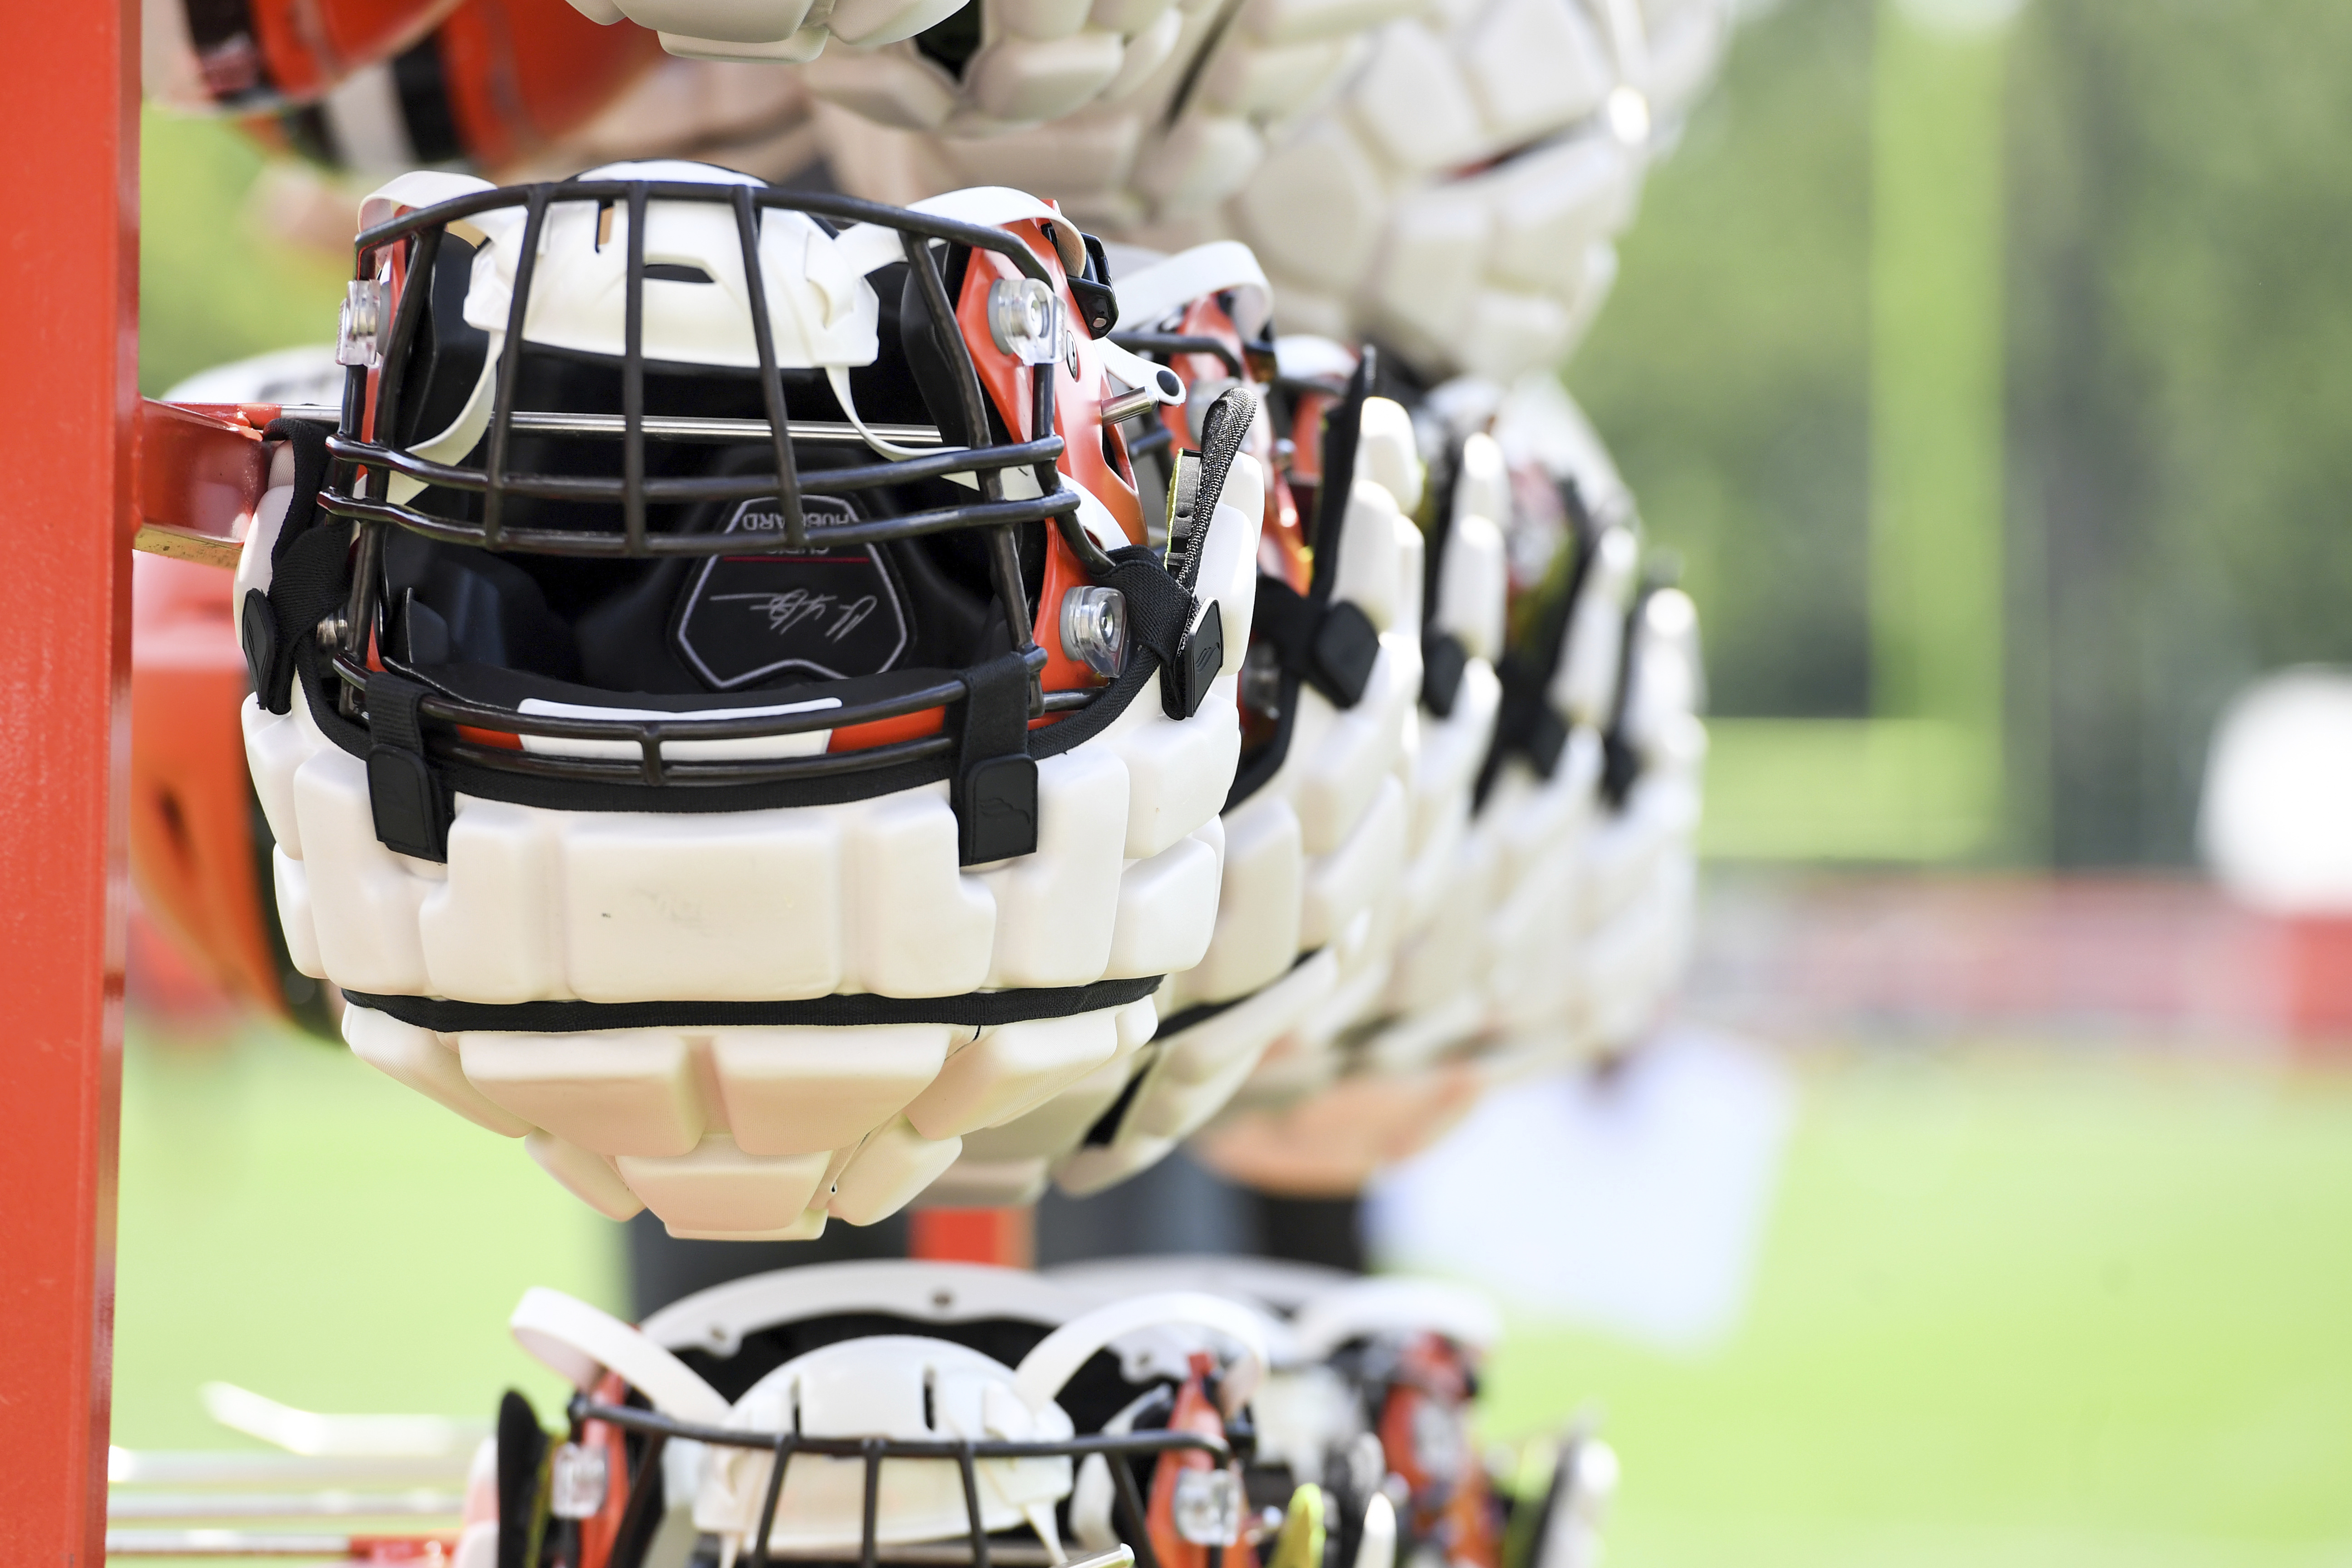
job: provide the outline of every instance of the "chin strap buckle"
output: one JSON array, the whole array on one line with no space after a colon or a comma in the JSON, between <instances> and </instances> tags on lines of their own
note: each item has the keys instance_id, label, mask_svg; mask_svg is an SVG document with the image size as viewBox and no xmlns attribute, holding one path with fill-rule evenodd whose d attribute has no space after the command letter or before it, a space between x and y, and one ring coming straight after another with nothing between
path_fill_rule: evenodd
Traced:
<instances>
[{"instance_id":1,"label":"chin strap buckle","mask_svg":"<svg viewBox=\"0 0 2352 1568\"><path fill-rule=\"evenodd\" d=\"M429 689L392 672L372 673L365 690L367 725L373 743L365 762L373 821L378 839L396 852L429 861L446 862L453 806L446 790L425 754L419 707Z\"/></svg>"}]
</instances>

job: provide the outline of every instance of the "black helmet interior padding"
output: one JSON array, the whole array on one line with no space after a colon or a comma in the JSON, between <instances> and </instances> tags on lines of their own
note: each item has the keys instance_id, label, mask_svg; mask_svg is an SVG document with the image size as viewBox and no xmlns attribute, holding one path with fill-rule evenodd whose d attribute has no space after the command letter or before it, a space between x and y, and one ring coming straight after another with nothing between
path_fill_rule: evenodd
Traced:
<instances>
[{"instance_id":1,"label":"black helmet interior padding","mask_svg":"<svg viewBox=\"0 0 2352 1568\"><path fill-rule=\"evenodd\" d=\"M615 694L737 696L816 679L875 676L898 667L951 669L1009 652L1013 635L992 595L985 546L967 532L943 533L811 555L615 560L498 552L400 532L385 541L383 570L393 616L388 641L412 672L430 682L435 665L460 662L501 667ZM859 410L872 422L953 427L955 402L911 268L900 262L877 272L881 333L896 336L906 352L848 373ZM465 324L460 311L474 250L453 237L436 261L427 315L404 379L426 437L454 422L481 373L488 335ZM607 357L524 343L518 404L549 413L611 414L622 407L621 368ZM670 416L753 420L764 416L756 372L646 364L646 402ZM845 521L955 504L970 492L944 479L844 497L805 496L810 515ZM648 507L648 531L686 534L776 528L777 504L757 499ZM762 441L648 447L648 474L749 475L772 466L772 447ZM620 476L623 452L617 441L572 449L561 437L516 434L508 451L511 466ZM505 501L506 527L614 531L619 521L609 505L518 496ZM787 404L800 418L846 421L821 371L783 371ZM417 497L417 510L453 521L479 522L480 495L437 486ZM1034 603L1045 577L1045 524L1018 524L1024 595ZM836 445L795 457L804 473L855 466L864 451ZM744 647L746 630L793 642L795 658L761 658Z\"/></svg>"}]
</instances>

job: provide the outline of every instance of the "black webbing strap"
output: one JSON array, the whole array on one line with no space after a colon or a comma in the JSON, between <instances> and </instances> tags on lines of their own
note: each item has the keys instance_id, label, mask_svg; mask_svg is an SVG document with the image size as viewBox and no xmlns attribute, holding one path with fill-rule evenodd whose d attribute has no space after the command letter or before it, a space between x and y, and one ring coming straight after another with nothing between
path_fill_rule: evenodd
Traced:
<instances>
[{"instance_id":1,"label":"black webbing strap","mask_svg":"<svg viewBox=\"0 0 2352 1568\"><path fill-rule=\"evenodd\" d=\"M365 692L367 724L372 742L366 763L376 836L388 848L423 859L446 862L447 836L453 812L450 798L425 755L419 707L429 688L395 673L380 670L370 675Z\"/></svg>"},{"instance_id":2,"label":"black webbing strap","mask_svg":"<svg viewBox=\"0 0 2352 1568\"><path fill-rule=\"evenodd\" d=\"M348 1003L383 1013L404 1023L437 1033L484 1031L561 1034L636 1028L694 1028L793 1026L847 1026L901 1024L938 1024L978 1027L1068 1016L1122 1006L1154 994L1164 976L1154 975L1076 985L970 993L955 996L908 998L866 994L837 994L794 1001L593 1003L581 1001L548 1001L499 1005L345 990Z\"/></svg>"},{"instance_id":3,"label":"black webbing strap","mask_svg":"<svg viewBox=\"0 0 2352 1568\"><path fill-rule=\"evenodd\" d=\"M1422 643L1423 671L1421 704L1440 720L1451 718L1470 658L1466 648L1458 637L1432 625L1423 628Z\"/></svg>"},{"instance_id":4,"label":"black webbing strap","mask_svg":"<svg viewBox=\"0 0 2352 1568\"><path fill-rule=\"evenodd\" d=\"M1350 709L1360 700L1380 651L1379 633L1364 611L1351 601L1330 602L1301 595L1278 579L1262 574L1257 580L1253 625L1254 638L1275 648L1279 668L1287 675L1312 685L1338 708Z\"/></svg>"},{"instance_id":5,"label":"black webbing strap","mask_svg":"<svg viewBox=\"0 0 2352 1568\"><path fill-rule=\"evenodd\" d=\"M1226 390L1213 403L1202 418L1199 453L1180 453L1171 479L1168 570L1187 589L1196 586L1205 539L1228 477L1248 431L1255 409L1248 394L1236 387Z\"/></svg>"},{"instance_id":6,"label":"black webbing strap","mask_svg":"<svg viewBox=\"0 0 2352 1568\"><path fill-rule=\"evenodd\" d=\"M1571 478L1561 480L1559 489L1570 525L1568 570L1525 634L1514 638L1496 667L1502 690L1496 731L1474 792L1474 801L1483 805L1507 759L1515 754L1525 758L1539 779L1549 780L1569 741L1569 721L1550 704L1549 687L1564 653L1564 642L1596 557L1603 530L1586 504L1577 482Z\"/></svg>"},{"instance_id":7,"label":"black webbing strap","mask_svg":"<svg viewBox=\"0 0 2352 1568\"><path fill-rule=\"evenodd\" d=\"M265 440L288 440L296 458L293 496L272 548L271 584L268 592L249 590L240 616L242 641L251 679L259 702L267 710L281 714L290 711L297 641L341 605L348 591L349 527L321 515L316 503L329 464L324 444L330 428L320 423L280 418L265 427Z\"/></svg>"},{"instance_id":8,"label":"black webbing strap","mask_svg":"<svg viewBox=\"0 0 2352 1568\"><path fill-rule=\"evenodd\" d=\"M1612 699L1611 714L1602 738L1603 765L1600 787L1602 798L1612 810L1622 810L1634 784L1644 770L1644 759L1626 733L1631 697L1641 672L1637 669L1642 644L1639 633L1651 599L1662 585L1660 581L1643 582L1629 609L1623 624L1615 690Z\"/></svg>"},{"instance_id":9,"label":"black webbing strap","mask_svg":"<svg viewBox=\"0 0 2352 1568\"><path fill-rule=\"evenodd\" d=\"M1037 847L1039 822L1037 764L1027 753L1030 673L1026 660L1017 652L1009 652L962 672L965 689L951 800L958 821L960 863L967 866L1031 854Z\"/></svg>"},{"instance_id":10,"label":"black webbing strap","mask_svg":"<svg viewBox=\"0 0 2352 1568\"><path fill-rule=\"evenodd\" d=\"M1366 346L1339 405L1327 417L1323 432L1321 477L1309 541L1315 563L1306 595L1262 574L1257 580L1251 637L1274 647L1282 678L1275 736L1238 768L1223 808L1229 812L1272 781L1286 762L1296 719L1297 688L1309 681L1336 705L1350 709L1360 699L1380 649L1377 630L1360 608L1346 601L1331 606L1360 440L1362 407L1377 373L1375 351Z\"/></svg>"}]
</instances>

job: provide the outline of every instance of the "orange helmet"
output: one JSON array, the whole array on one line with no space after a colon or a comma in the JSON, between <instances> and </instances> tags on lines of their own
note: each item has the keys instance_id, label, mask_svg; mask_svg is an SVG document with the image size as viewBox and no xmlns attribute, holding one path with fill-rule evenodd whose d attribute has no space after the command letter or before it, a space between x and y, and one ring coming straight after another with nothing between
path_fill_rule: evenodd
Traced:
<instances>
[{"instance_id":1,"label":"orange helmet","mask_svg":"<svg viewBox=\"0 0 2352 1568\"><path fill-rule=\"evenodd\" d=\"M492 170L511 167L590 121L662 55L655 34L635 26L600 27L562 0L465 0L428 36L395 57L372 66L319 101L282 109L247 122L257 139L331 166L377 174L403 171L417 165L458 163Z\"/></svg>"},{"instance_id":2,"label":"orange helmet","mask_svg":"<svg viewBox=\"0 0 2352 1568\"><path fill-rule=\"evenodd\" d=\"M316 100L360 69L384 61L410 47L454 8L458 0L144 0L142 7L143 80L148 98L184 111L248 110Z\"/></svg>"},{"instance_id":3,"label":"orange helmet","mask_svg":"<svg viewBox=\"0 0 2352 1568\"><path fill-rule=\"evenodd\" d=\"M291 967L268 888L273 843L249 782L236 713L249 685L231 617L231 577L214 566L144 553L134 558L131 696L132 731L129 827L131 869L145 909L199 973L230 994L324 1034L331 1034L326 987Z\"/></svg>"}]
</instances>

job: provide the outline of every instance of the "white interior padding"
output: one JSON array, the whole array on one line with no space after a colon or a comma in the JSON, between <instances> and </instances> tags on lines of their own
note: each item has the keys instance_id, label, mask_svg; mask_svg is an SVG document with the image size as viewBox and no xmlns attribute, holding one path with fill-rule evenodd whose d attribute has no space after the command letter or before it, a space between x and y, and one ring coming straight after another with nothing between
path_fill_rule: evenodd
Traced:
<instances>
[{"instance_id":1,"label":"white interior padding","mask_svg":"<svg viewBox=\"0 0 2352 1568\"><path fill-rule=\"evenodd\" d=\"M728 1403L676 1355L618 1319L561 1291L537 1286L527 1289L509 1317L509 1332L525 1351L584 1393L593 1389L606 1371L619 1373L662 1415L699 1424L716 1425L728 1416Z\"/></svg>"},{"instance_id":2,"label":"white interior padding","mask_svg":"<svg viewBox=\"0 0 2352 1568\"><path fill-rule=\"evenodd\" d=\"M811 1436L878 1436L919 1441L1061 1441L1073 1436L1071 1421L1050 1398L1033 1402L1019 1393L1013 1369L950 1342L908 1335L880 1335L845 1341L803 1353L767 1374L738 1401L724 1424L754 1431L796 1430ZM865 1466L861 1460L802 1454L787 1465L769 1545L781 1552L855 1551L863 1536ZM884 1545L960 1538L970 1529L961 1478L955 1464L899 1462L881 1465L875 1538ZM756 1530L775 1457L760 1449L713 1446L693 1510L697 1529L720 1535L731 1558ZM1010 1530L1068 1494L1072 1466L1066 1457L979 1460L975 1468L979 1507L986 1530Z\"/></svg>"}]
</instances>

